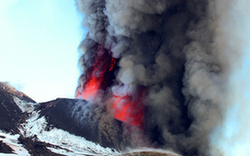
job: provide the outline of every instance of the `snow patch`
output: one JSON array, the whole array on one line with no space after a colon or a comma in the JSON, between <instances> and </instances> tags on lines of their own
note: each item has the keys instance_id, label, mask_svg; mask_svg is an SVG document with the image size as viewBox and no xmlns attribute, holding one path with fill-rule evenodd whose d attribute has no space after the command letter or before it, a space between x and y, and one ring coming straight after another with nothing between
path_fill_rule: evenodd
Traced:
<instances>
[{"instance_id":1,"label":"snow patch","mask_svg":"<svg viewBox=\"0 0 250 156\"><path fill-rule=\"evenodd\" d=\"M34 106L39 105L36 103L28 102L24 101L19 98L15 96L13 96L13 99L14 101L24 114L24 112L28 113L32 113L30 112L34 111Z\"/></svg>"},{"instance_id":2,"label":"snow patch","mask_svg":"<svg viewBox=\"0 0 250 156\"><path fill-rule=\"evenodd\" d=\"M0 130L0 136L2 136L5 138L0 137L0 141L4 141L2 142L4 143L14 150L14 154L5 154L1 153L1 156L8 155L8 156L15 155L30 156L30 155L27 149L26 149L20 144L18 144L18 138L21 136L18 134L13 135L6 133L4 133L4 132Z\"/></svg>"},{"instance_id":3,"label":"snow patch","mask_svg":"<svg viewBox=\"0 0 250 156\"><path fill-rule=\"evenodd\" d=\"M55 153L66 155L110 155L108 156L116 155L120 154L120 153L113 149L109 148L105 148L93 142L89 141L82 137L71 134L68 132L60 129L54 128L49 129L45 129L48 128L48 124L44 116L39 118L39 112L41 111L35 111L35 106L40 104L29 102L27 102L15 96L12 97L14 101L24 114L28 112L29 116L25 123L21 124L19 128L20 132L20 134L24 136L25 137L32 137L36 136L36 137L39 141L48 143L54 145L58 146L58 148L56 147L48 147L46 148ZM14 137L14 141L18 139L19 135L18 135ZM29 155L28 152L23 154L24 155ZM20 144L19 146L19 150L21 148ZM18 145L17 143L16 141L16 145ZM20 150L23 151L25 150Z\"/></svg>"},{"instance_id":4,"label":"snow patch","mask_svg":"<svg viewBox=\"0 0 250 156\"><path fill-rule=\"evenodd\" d=\"M59 129L55 128L48 130L46 130L47 124L45 117L43 117L39 118L39 113L37 112L32 112L32 113L29 119L23 124L22 125L20 129L21 133L26 137L30 137L35 136L41 141L55 145L59 146L60 147L64 149L60 149L49 147L47 148L53 152L54 152L62 154L70 155L70 153L74 153L71 155L76 155L74 154L81 155L110 155L110 156L119 154L118 152L113 149L109 148L105 148L97 144L93 143L95 142L87 141L85 138L71 134L69 132Z\"/></svg>"},{"instance_id":5,"label":"snow patch","mask_svg":"<svg viewBox=\"0 0 250 156\"><path fill-rule=\"evenodd\" d=\"M55 153L56 153L69 156L76 156L74 155L85 156L89 154L90 153L76 153L72 151L67 151L69 150L55 148L51 147L48 147L46 148Z\"/></svg>"}]
</instances>

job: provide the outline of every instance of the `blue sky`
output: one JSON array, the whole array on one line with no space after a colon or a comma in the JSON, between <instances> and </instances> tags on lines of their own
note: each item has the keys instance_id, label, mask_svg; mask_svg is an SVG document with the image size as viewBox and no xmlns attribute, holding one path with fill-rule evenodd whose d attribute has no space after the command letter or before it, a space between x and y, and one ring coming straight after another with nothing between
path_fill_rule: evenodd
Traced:
<instances>
[{"instance_id":1,"label":"blue sky","mask_svg":"<svg viewBox=\"0 0 250 156\"><path fill-rule=\"evenodd\" d=\"M78 56L77 48L84 34L81 22L83 18L81 14L77 11L74 0L0 0L0 81L8 81L13 85L38 102L51 100L60 97L74 97L75 90L79 73L77 64Z\"/></svg>"}]
</instances>

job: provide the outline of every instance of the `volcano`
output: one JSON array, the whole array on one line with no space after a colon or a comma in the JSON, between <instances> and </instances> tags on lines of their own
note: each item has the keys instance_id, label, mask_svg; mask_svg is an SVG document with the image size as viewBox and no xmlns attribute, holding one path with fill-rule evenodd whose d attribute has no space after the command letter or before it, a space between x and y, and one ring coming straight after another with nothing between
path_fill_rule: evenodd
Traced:
<instances>
[{"instance_id":1,"label":"volcano","mask_svg":"<svg viewBox=\"0 0 250 156\"><path fill-rule=\"evenodd\" d=\"M149 150L145 151L147 154L143 153L143 150L124 153L120 151L127 151L127 147L132 147L130 143L129 128L122 122L111 115L101 106L95 105L85 100L60 98L47 102L37 103L26 95L8 84L9 83L0 83L0 148L0 154L33 155L92 155L132 155L133 153L137 153L137 155L150 155ZM150 151L158 155L175 156L176 154L167 151L158 153L152 149ZM124 131L128 132L126 137L126 135Z\"/></svg>"},{"instance_id":2,"label":"volcano","mask_svg":"<svg viewBox=\"0 0 250 156\"><path fill-rule=\"evenodd\" d=\"M186 156L197 156L221 155L225 152L216 147L215 140L226 140L222 137L216 138L221 132L222 125L232 104L231 98L232 92L231 79L238 66L243 55L244 35L249 29L244 29L245 22L238 20L236 16L247 18L245 10L237 8L244 3L248 7L248 2L243 2L219 0L81 0L76 0L77 9L84 14L83 24L87 29L87 34L80 44L79 49L80 56L79 60L80 72L75 94L75 99L67 99L63 98L41 103L37 103L24 94L5 84L1 84L1 129L1 144L3 151L29 153L34 155L39 152L74 155L129 155L125 150L143 148L171 150ZM134 155L151 155L149 151L135 151ZM18 146L18 149L13 149L13 146Z\"/></svg>"}]
</instances>

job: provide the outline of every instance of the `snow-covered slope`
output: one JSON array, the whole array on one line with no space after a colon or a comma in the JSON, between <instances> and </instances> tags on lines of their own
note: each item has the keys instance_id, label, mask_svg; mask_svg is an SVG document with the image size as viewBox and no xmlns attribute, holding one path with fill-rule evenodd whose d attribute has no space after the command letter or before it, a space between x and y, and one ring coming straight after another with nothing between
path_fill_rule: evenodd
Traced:
<instances>
[{"instance_id":1,"label":"snow-covered slope","mask_svg":"<svg viewBox=\"0 0 250 156\"><path fill-rule=\"evenodd\" d=\"M0 130L0 141L7 146L10 147L11 150L10 150L7 152L7 150L5 151L6 155L8 154L6 153L10 153L8 155L30 155L27 149L24 148L22 144L19 143L18 138L21 136L18 134L12 135L8 133L6 133ZM1 153L0 151L0 155L2 155L5 153Z\"/></svg>"},{"instance_id":2,"label":"snow-covered slope","mask_svg":"<svg viewBox=\"0 0 250 156\"><path fill-rule=\"evenodd\" d=\"M102 106L94 105L84 100L70 99L58 99L43 103L37 103L26 95L7 84L7 83L0 83L0 155L3 156L7 155L9 156L16 155L27 156L32 155L37 156L52 156L61 155L74 156L78 155L91 156L108 156L117 155L121 156L138 155L155 155L178 156L168 151L161 151L152 149L130 150L132 146L128 145L129 136L128 131L124 130L124 125L119 121L110 116Z\"/></svg>"},{"instance_id":3,"label":"snow-covered slope","mask_svg":"<svg viewBox=\"0 0 250 156\"><path fill-rule=\"evenodd\" d=\"M47 153L49 155L109 155L115 155L120 154L115 149L105 148L96 143L87 140L83 137L74 135L64 130L54 127L50 127L47 122L45 116L40 116L40 110L35 110L35 108L40 105L32 100L28 100L21 92L19 92L7 84L1 84L0 89L0 95L2 95L0 98L0 103L1 111L0 118L9 119L8 124L2 125L0 132L0 139L1 143L0 150L0 155L43 155ZM17 115L19 118L18 122L10 122L13 121ZM9 149L7 151L2 148L3 146ZM11 130L14 124L15 130ZM13 113L15 116L12 116Z\"/></svg>"}]
</instances>

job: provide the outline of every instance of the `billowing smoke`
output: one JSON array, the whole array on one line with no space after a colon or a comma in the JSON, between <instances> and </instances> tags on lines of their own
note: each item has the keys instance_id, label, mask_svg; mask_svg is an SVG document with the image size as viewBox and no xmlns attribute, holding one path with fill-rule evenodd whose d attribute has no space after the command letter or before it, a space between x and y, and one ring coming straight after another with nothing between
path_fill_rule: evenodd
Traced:
<instances>
[{"instance_id":1,"label":"billowing smoke","mask_svg":"<svg viewBox=\"0 0 250 156\"><path fill-rule=\"evenodd\" d=\"M241 53L238 49L238 36L229 34L237 34L237 30L233 30L230 26L225 27L225 25L233 25L230 21L230 15L234 14L232 8L235 2L223 0L130 0L77 0L78 9L85 14L84 24L88 29L88 33L79 48L82 53L80 60L82 73L76 93L77 98L82 98L105 105L112 115L119 120L141 127L143 136L147 138L150 146L167 149L171 149L185 155L210 155L211 148L210 139L211 133L222 123L225 111L229 106L229 77L234 67L240 59Z\"/></svg>"}]
</instances>

